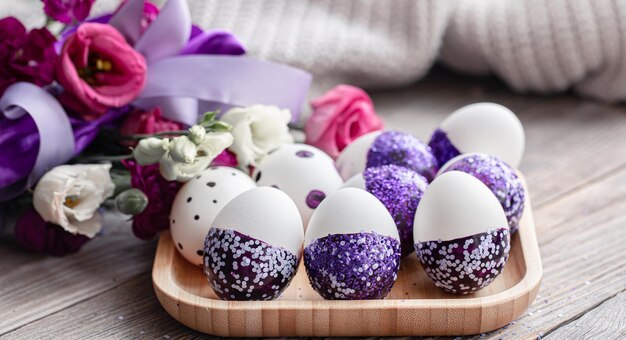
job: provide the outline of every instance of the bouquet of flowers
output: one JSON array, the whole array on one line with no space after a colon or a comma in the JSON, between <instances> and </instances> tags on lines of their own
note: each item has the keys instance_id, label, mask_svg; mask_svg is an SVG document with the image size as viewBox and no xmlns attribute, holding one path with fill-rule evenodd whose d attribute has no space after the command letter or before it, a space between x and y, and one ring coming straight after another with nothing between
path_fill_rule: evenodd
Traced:
<instances>
[{"instance_id":1,"label":"bouquet of flowers","mask_svg":"<svg viewBox=\"0 0 626 340\"><path fill-rule=\"evenodd\" d=\"M248 173L272 151L286 143L294 143L288 126L300 121L300 111L312 79L308 73L291 67L246 57L244 46L234 35L222 30L203 30L192 24L185 0L170 0L160 9L147 0L126 0L112 13L89 18L93 0L43 0L48 26L28 31L20 21L11 17L0 19L0 226L14 225L15 240L25 249L60 256L78 251L85 243L102 233L101 210L111 207L131 216L133 233L141 239L150 239L169 226L169 215L173 200L181 185L212 165L236 166ZM369 97L360 89L342 84L312 102L313 114L305 126L306 142L324 150L334 159L353 139L382 127ZM66 26L54 35L47 27L60 23Z\"/></svg>"}]
</instances>

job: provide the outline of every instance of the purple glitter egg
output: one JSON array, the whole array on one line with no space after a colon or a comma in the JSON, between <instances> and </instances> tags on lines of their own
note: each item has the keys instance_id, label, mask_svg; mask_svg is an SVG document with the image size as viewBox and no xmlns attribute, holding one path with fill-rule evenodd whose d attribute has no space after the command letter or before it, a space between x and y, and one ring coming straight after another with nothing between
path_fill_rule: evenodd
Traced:
<instances>
[{"instance_id":1,"label":"purple glitter egg","mask_svg":"<svg viewBox=\"0 0 626 340\"><path fill-rule=\"evenodd\" d=\"M367 158L366 168L374 167L383 165L392 164L408 168L425 177L429 182L433 180L438 170L438 162L431 152L431 148L422 142L411 134L395 131L387 131L380 134L374 141L368 153Z\"/></svg>"},{"instance_id":2,"label":"purple glitter egg","mask_svg":"<svg viewBox=\"0 0 626 340\"><path fill-rule=\"evenodd\" d=\"M486 232L447 241L436 241L416 242L415 247L419 259L427 275L434 281L435 285L450 293L463 295L471 294L488 285L501 273L508 258L510 247L510 233L507 227L490 230Z\"/></svg>"},{"instance_id":3,"label":"purple glitter egg","mask_svg":"<svg viewBox=\"0 0 626 340\"><path fill-rule=\"evenodd\" d=\"M442 166L447 162L453 158L461 154L460 152L451 142L444 131L440 129L434 131L428 144L432 151L432 153L437 160L438 164Z\"/></svg>"},{"instance_id":4,"label":"purple glitter egg","mask_svg":"<svg viewBox=\"0 0 626 340\"><path fill-rule=\"evenodd\" d=\"M291 252L283 248L270 245L264 242L233 230L216 228L211 228L205 241L204 252L204 272L214 292L223 300L271 300L277 298L290 283L296 272L299 258Z\"/></svg>"},{"instance_id":5,"label":"purple glitter egg","mask_svg":"<svg viewBox=\"0 0 626 340\"><path fill-rule=\"evenodd\" d=\"M414 250L413 228L415 213L419 203L428 185L427 181L424 177L409 169L394 165L384 165L384 166L369 168L363 172L363 176L365 184L365 190L374 195L387 209L393 218L399 233L403 257L409 254Z\"/></svg>"},{"instance_id":6,"label":"purple glitter egg","mask_svg":"<svg viewBox=\"0 0 626 340\"><path fill-rule=\"evenodd\" d=\"M442 169L442 173L449 171L461 171L469 174L478 179L487 186L496 197L502 206L512 233L516 232L518 228L518 224L524 209L524 205L525 193L523 185L513 169L508 165L495 157L482 154L467 154L454 159Z\"/></svg>"},{"instance_id":7,"label":"purple glitter egg","mask_svg":"<svg viewBox=\"0 0 626 340\"><path fill-rule=\"evenodd\" d=\"M304 249L304 262L308 277L314 289L325 299L340 300L382 299L389 293L396 279L400 264L400 244L397 239L374 233L361 232L352 234L333 234L315 240Z\"/></svg>"}]
</instances>

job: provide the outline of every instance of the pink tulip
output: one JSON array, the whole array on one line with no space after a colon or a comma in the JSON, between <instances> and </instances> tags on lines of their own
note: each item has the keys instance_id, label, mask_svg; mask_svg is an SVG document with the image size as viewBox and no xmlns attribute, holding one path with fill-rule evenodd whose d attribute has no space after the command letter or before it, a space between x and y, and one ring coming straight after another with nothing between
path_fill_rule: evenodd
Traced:
<instances>
[{"instance_id":1,"label":"pink tulip","mask_svg":"<svg viewBox=\"0 0 626 340\"><path fill-rule=\"evenodd\" d=\"M144 57L133 49L116 29L109 25L96 23L84 23L65 41L57 65L57 80L64 87L64 91L60 98L63 104L75 110L84 120L92 120L102 115L110 108L116 108L126 105L136 98L143 89L146 79L146 63Z\"/></svg>"},{"instance_id":2,"label":"pink tulip","mask_svg":"<svg viewBox=\"0 0 626 340\"><path fill-rule=\"evenodd\" d=\"M371 99L362 89L348 85L339 85L322 96L312 101L313 113L305 125L306 143L314 146L328 153L332 158L336 158L343 149L358 137L373 131L382 130L383 124L375 111Z\"/></svg>"}]
</instances>

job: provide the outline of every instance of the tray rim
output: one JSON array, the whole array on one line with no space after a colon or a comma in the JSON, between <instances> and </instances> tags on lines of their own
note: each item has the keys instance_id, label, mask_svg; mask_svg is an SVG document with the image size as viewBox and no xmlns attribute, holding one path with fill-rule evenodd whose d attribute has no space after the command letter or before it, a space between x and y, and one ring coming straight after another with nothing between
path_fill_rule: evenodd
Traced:
<instances>
[{"instance_id":1,"label":"tray rim","mask_svg":"<svg viewBox=\"0 0 626 340\"><path fill-rule=\"evenodd\" d=\"M526 197L526 208L524 212L527 223L521 226L517 234L520 239L521 252L524 259L526 271L522 279L512 287L508 289L495 294L481 297L429 299L397 299L348 301L334 300L285 300L263 301L227 301L212 299L195 295L184 290L177 285L171 275L163 275L161 269L168 267L175 255L176 248L167 244L172 242L169 230L161 234L157 247L152 273L153 286L160 303L165 307L166 301L162 299L168 299L179 305L185 305L192 308L199 308L222 312L278 311L285 310L297 312L333 310L338 311L370 310L383 311L387 310L412 311L431 309L444 309L448 311L465 310L480 308L483 312L487 309L501 306L527 296L525 307L519 312L514 314L508 322L495 327L481 327L480 332L490 331L499 328L516 319L527 309L534 300L538 292L543 273L530 199ZM183 324L187 324L175 313L165 308L171 316Z\"/></svg>"}]
</instances>

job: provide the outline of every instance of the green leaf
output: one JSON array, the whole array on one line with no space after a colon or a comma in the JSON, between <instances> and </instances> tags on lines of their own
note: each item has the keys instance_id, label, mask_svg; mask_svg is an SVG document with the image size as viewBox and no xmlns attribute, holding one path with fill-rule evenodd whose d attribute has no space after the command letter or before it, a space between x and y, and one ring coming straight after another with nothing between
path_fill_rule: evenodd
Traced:
<instances>
[{"instance_id":1,"label":"green leaf","mask_svg":"<svg viewBox=\"0 0 626 340\"><path fill-rule=\"evenodd\" d=\"M205 113L201 121L200 122L201 125L206 125L204 124L209 123L214 121L218 113L218 111L210 111Z\"/></svg>"}]
</instances>

